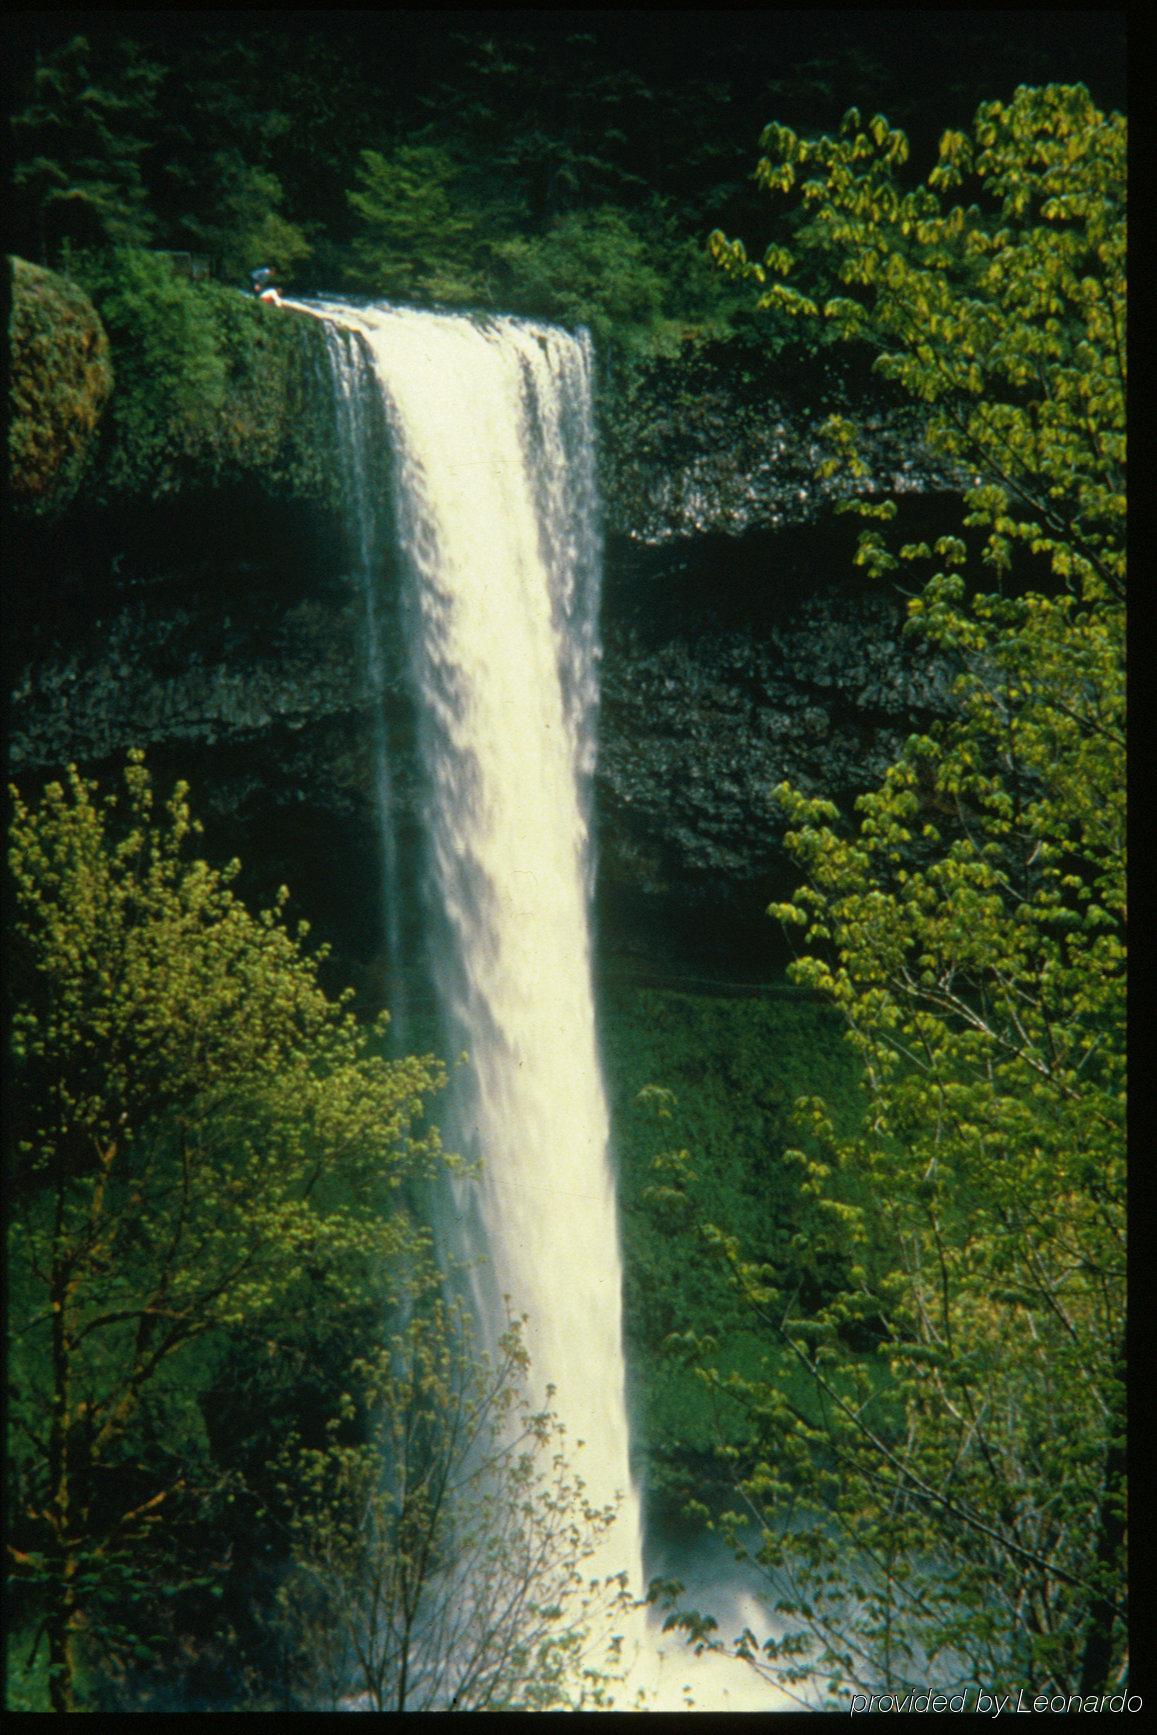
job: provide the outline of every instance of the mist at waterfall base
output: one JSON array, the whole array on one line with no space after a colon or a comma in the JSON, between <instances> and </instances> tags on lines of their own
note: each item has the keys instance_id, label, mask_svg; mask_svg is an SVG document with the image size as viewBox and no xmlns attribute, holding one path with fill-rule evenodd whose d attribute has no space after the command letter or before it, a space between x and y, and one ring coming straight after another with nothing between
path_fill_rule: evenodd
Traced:
<instances>
[{"instance_id":1,"label":"mist at waterfall base","mask_svg":"<svg viewBox=\"0 0 1157 1735\"><path fill-rule=\"evenodd\" d=\"M367 675L375 700L374 743L384 887L381 924L397 982L402 929L383 659L386 613L408 646L408 680L421 774L425 952L448 1058L466 1051L440 1118L447 1147L481 1159L480 1179L458 1182L439 1228L452 1253L471 1261L474 1309L483 1341L493 1348L511 1309L527 1316L526 1341L539 1394L548 1386L570 1442L584 1442L579 1467L593 1506L619 1504L618 1516L586 1576L625 1572L634 1596L646 1589L642 1502L631 1472L617 1203L596 1024L589 915L593 885L591 793L596 751L601 566L589 338L529 321L327 301L292 305L325 320L356 562L363 586ZM619 1707L771 1710L793 1703L740 1662L694 1655L640 1608L623 1646L630 1672L614 1695ZM755 1603L737 1584L695 1587L699 1608L716 1613L722 1637L760 1620ZM394 1004L395 1029L405 1045L405 1009ZM669 1560L647 1560L652 1572L670 1571Z\"/></svg>"}]
</instances>

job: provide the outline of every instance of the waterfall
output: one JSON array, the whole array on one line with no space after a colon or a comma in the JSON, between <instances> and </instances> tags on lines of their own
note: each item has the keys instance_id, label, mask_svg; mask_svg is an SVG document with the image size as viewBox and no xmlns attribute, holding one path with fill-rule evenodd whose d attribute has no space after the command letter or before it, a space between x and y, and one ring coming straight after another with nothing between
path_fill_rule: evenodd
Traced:
<instances>
[{"instance_id":1,"label":"waterfall","mask_svg":"<svg viewBox=\"0 0 1157 1735\"><path fill-rule=\"evenodd\" d=\"M508 318L476 319L385 307L332 309L331 344L358 522L373 527L359 359L368 350L391 432L394 530L400 555L424 783L430 957L449 1053L466 1050L470 1064L456 1073L449 1134L468 1155L482 1158L480 1180L458 1187L457 1211L480 1232L487 1259L474 1276L483 1329L505 1325L504 1299L527 1317L526 1340L536 1384L555 1388L553 1403L572 1442L583 1441L581 1469L592 1503L621 1505L607 1550L638 1591L642 1582L641 1525L630 1474L618 1223L592 988L589 910L592 876L590 813L596 734L600 554L596 506L589 341L556 328ZM374 601L366 599L371 675L381 673ZM358 536L359 564L366 575L376 567L372 527ZM387 798L379 792L384 834L390 830ZM378 723L377 757L388 758Z\"/></svg>"},{"instance_id":2,"label":"waterfall","mask_svg":"<svg viewBox=\"0 0 1157 1735\"><path fill-rule=\"evenodd\" d=\"M365 368L358 335L343 324L327 320L323 328L336 395L337 430L342 476L348 503L347 520L354 569L361 594L364 656L370 697L374 800L381 863L382 933L384 939L393 1052L403 1052L406 1032L406 990L403 969L400 902L401 869L396 837L396 815L385 705L389 680L385 650L381 582L389 517L383 508L380 460L386 435L381 395Z\"/></svg>"},{"instance_id":3,"label":"waterfall","mask_svg":"<svg viewBox=\"0 0 1157 1735\"><path fill-rule=\"evenodd\" d=\"M630 1472L619 1233L607 1111L596 1031L589 918L593 876L591 813L598 694L600 561L589 339L522 319L470 317L388 307L315 302L308 310L326 318L365 597L368 667L379 701L384 683L379 625L380 491L388 475L423 781L428 957L449 1056L464 1049L470 1062L455 1072L447 1135L466 1156L481 1158L480 1179L457 1187L453 1216L463 1245L486 1260L474 1270L476 1313L493 1343L511 1311L527 1316L526 1344L540 1394L550 1387L593 1505L620 1508L590 1575L625 1572L634 1595L644 1589L641 1506ZM656 1706L683 1703L682 1681L703 1672L678 1644L664 1674L658 1637L640 1615L626 1644L635 1654L631 1687ZM393 863L387 741L379 719L375 743L387 878ZM388 466L370 431L375 401L389 429ZM732 1680L707 1692L716 1707L739 1706ZM770 1708L765 1688L750 1704Z\"/></svg>"}]
</instances>

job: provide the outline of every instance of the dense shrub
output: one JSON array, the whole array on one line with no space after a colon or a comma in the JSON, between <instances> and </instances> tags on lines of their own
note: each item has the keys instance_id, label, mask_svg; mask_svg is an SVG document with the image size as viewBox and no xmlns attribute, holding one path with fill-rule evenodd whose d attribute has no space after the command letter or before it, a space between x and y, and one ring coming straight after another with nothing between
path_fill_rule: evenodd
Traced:
<instances>
[{"instance_id":1,"label":"dense shrub","mask_svg":"<svg viewBox=\"0 0 1157 1735\"><path fill-rule=\"evenodd\" d=\"M40 512L66 503L74 494L93 451L94 439L114 380L108 338L93 304L77 285L55 273L17 259L12 262L10 477L14 498Z\"/></svg>"}]
</instances>

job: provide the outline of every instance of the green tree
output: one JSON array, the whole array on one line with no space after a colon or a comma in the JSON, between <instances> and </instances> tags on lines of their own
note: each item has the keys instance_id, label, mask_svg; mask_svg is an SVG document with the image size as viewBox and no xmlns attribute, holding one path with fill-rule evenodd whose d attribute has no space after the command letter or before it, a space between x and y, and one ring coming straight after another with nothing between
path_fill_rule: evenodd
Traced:
<instances>
[{"instance_id":1,"label":"green tree","mask_svg":"<svg viewBox=\"0 0 1157 1735\"><path fill-rule=\"evenodd\" d=\"M115 383L102 424L100 458L86 480L103 493L131 492L158 498L248 472L266 487L276 487L292 474L294 488L326 495L333 489L322 460L331 407L315 386L310 350L322 340L314 322L297 320L219 283L189 281L163 256L137 249L115 249L75 256L72 273L91 296L108 337Z\"/></svg>"},{"instance_id":2,"label":"green tree","mask_svg":"<svg viewBox=\"0 0 1157 1735\"><path fill-rule=\"evenodd\" d=\"M211 215L201 218L187 215L182 226L192 245L210 254L218 277L242 284L256 264L274 264L283 282L313 251L304 230L285 216L283 185L276 174L247 160L239 149L229 148L216 151L210 156L208 172L212 181Z\"/></svg>"},{"instance_id":3,"label":"green tree","mask_svg":"<svg viewBox=\"0 0 1157 1735\"><path fill-rule=\"evenodd\" d=\"M230 365L215 327L211 293L178 273L167 259L142 249L126 248L85 254L73 260L73 273L94 299L112 344L116 383L110 407L111 426L116 436L115 480L121 483L136 480L158 451L178 449L196 424L219 413L224 403Z\"/></svg>"},{"instance_id":4,"label":"green tree","mask_svg":"<svg viewBox=\"0 0 1157 1735\"><path fill-rule=\"evenodd\" d=\"M167 89L171 100L161 120L158 154L163 154L163 172L157 178L155 200L169 246L194 248L209 255L217 278L247 286L249 271L262 264L274 265L287 278L313 252L310 237L321 225L297 221L301 201L286 196L283 166L288 155L301 150L295 106L308 101L312 88L293 76L294 56L307 57L321 90L313 90L314 101L332 99L337 76L327 45L314 37L301 44L279 32L259 31L195 36L180 57ZM322 144L314 130L308 147L318 151Z\"/></svg>"},{"instance_id":5,"label":"green tree","mask_svg":"<svg viewBox=\"0 0 1157 1735\"><path fill-rule=\"evenodd\" d=\"M562 1426L549 1411L534 1412L527 1393L528 1362L518 1321L510 1322L494 1362L479 1353L461 1314L439 1302L416 1313L386 1348L354 1367L355 1379L319 1448L295 1447L288 1459L294 1569L279 1592L296 1696L307 1707L337 1709L354 1699L372 1710L554 1710L604 1706L619 1665L620 1640L613 1627L631 1605L621 1576L587 1581L587 1562L604 1545L616 1512L592 1507L568 1458Z\"/></svg>"},{"instance_id":6,"label":"green tree","mask_svg":"<svg viewBox=\"0 0 1157 1735\"><path fill-rule=\"evenodd\" d=\"M89 251L70 258L70 272L93 299L109 339L115 382L104 421L99 482L115 490L170 492L208 446L228 433L232 419L226 414L231 376L243 354L243 333L235 331L232 347L226 340L227 322L238 323L219 286L190 281L164 256L138 247Z\"/></svg>"},{"instance_id":7,"label":"green tree","mask_svg":"<svg viewBox=\"0 0 1157 1735\"><path fill-rule=\"evenodd\" d=\"M880 1689L999 1682L1085 1696L1105 1693L1125 1674L1125 777L1124 773L1125 123L1097 111L1084 87L1047 87L981 106L971 134L947 133L926 186L901 185L907 142L883 120L848 115L838 137L808 140L773 125L758 174L766 188L799 195L808 218L797 243L825 297L792 286L793 256L776 244L756 269L769 300L875 348L877 370L928 406L928 440L969 478L960 533L893 552L875 527L864 533L860 558L886 572L903 560L940 566L910 603L909 631L927 635L957 667L953 708L940 725L914 737L850 823L830 803L780 789L807 884L775 913L813 948L793 973L841 1007L864 1074L864 1119L855 1137L838 1137L822 1100L801 1102L809 1149L794 1154L810 1216L797 1238L800 1257L827 1262L824 1295L807 1307L777 1264L735 1236L712 1236L769 1347L763 1374L724 1380L701 1350L705 1375L749 1417L737 1484L759 1539L747 1545L774 1584L779 1632L741 1647L770 1672ZM836 422L837 460L857 465L851 428ZM742 245L715 237L717 255L750 273ZM869 502L866 511L885 522L894 508Z\"/></svg>"},{"instance_id":8,"label":"green tree","mask_svg":"<svg viewBox=\"0 0 1157 1735\"><path fill-rule=\"evenodd\" d=\"M181 1503L190 1460L172 1441L195 1424L198 1353L231 1334L258 1334L276 1350L280 1319L301 1310L318 1283L332 1300L361 1304L411 1264L422 1239L401 1204L401 1181L436 1162L438 1138L417 1124L440 1073L433 1061L382 1059L379 1031L358 1026L344 998L329 999L317 982L316 963L284 921L284 900L254 916L231 890L237 863L218 871L187 853L196 828L180 783L160 814L140 754L127 762L123 793L104 795L73 771L31 807L15 792L10 862L15 886L14 1145L9 1174L13 1560L23 1607L47 1644L51 1709L77 1710L77 1671L86 1656L139 1654L138 1606L158 1595L166 1514Z\"/></svg>"},{"instance_id":9,"label":"green tree","mask_svg":"<svg viewBox=\"0 0 1157 1735\"><path fill-rule=\"evenodd\" d=\"M667 285L648 242L625 212L611 205L559 217L539 236L516 236L498 243L495 250L509 272L509 296L519 309L574 324L587 323L602 341L616 332L628 332L645 341L660 320Z\"/></svg>"},{"instance_id":10,"label":"green tree","mask_svg":"<svg viewBox=\"0 0 1157 1735\"><path fill-rule=\"evenodd\" d=\"M399 144L388 155L372 149L362 150L357 186L346 194L350 206L362 221L352 243L351 281L370 293L404 298L415 297L453 303L484 299L487 285L485 231L481 213L459 194L462 170L445 147L435 144Z\"/></svg>"},{"instance_id":11,"label":"green tree","mask_svg":"<svg viewBox=\"0 0 1157 1735\"><path fill-rule=\"evenodd\" d=\"M442 82L418 99L434 136L455 139L462 154L497 199L512 199L533 234L566 213L612 203L624 208L636 205L648 190L638 162L650 129L656 129L656 93L635 72L624 70L588 32L568 32L563 54L552 53L546 44L523 38L464 35L454 38L441 65Z\"/></svg>"},{"instance_id":12,"label":"green tree","mask_svg":"<svg viewBox=\"0 0 1157 1735\"><path fill-rule=\"evenodd\" d=\"M12 118L15 158L13 174L19 247L45 266L58 264L65 244L142 246L156 231L144 171L156 117L156 100L165 70L130 43L122 43L110 54L93 47L85 36L76 36L45 57L35 69L27 102Z\"/></svg>"}]
</instances>

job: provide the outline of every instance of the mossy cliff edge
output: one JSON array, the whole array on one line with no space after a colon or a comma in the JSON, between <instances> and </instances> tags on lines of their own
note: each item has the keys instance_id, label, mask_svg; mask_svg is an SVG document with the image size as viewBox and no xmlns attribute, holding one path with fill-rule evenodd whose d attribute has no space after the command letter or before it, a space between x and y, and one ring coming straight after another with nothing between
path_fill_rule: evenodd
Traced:
<instances>
[{"instance_id":1,"label":"mossy cliff edge","mask_svg":"<svg viewBox=\"0 0 1157 1735\"><path fill-rule=\"evenodd\" d=\"M75 279L18 260L11 261L11 493L18 516L58 516L68 508L102 511L249 483L268 497L333 503L337 487L327 456L332 437L332 409L326 381L323 335L317 326L216 283L194 283L182 277L165 255L127 250L106 261L83 260Z\"/></svg>"}]
</instances>

